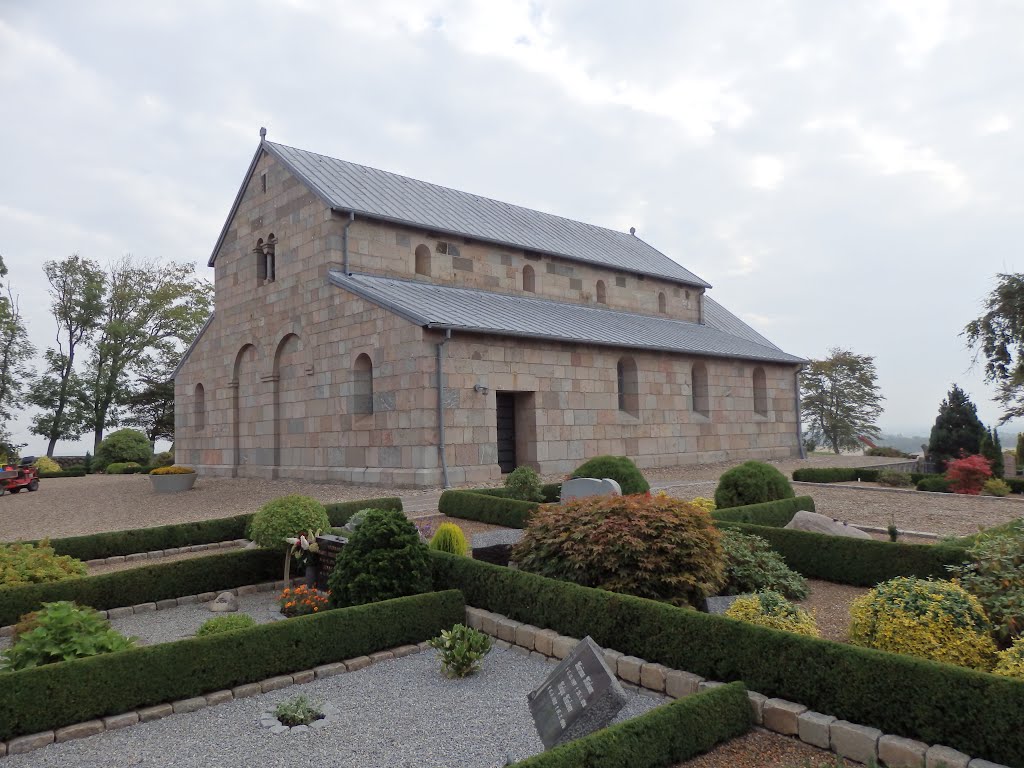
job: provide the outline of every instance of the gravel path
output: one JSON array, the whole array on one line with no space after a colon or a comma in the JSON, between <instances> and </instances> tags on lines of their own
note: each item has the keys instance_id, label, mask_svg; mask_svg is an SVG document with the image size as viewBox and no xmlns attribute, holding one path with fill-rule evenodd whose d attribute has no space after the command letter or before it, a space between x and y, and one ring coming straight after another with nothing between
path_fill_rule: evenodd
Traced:
<instances>
[{"instance_id":1,"label":"gravel path","mask_svg":"<svg viewBox=\"0 0 1024 768\"><path fill-rule=\"evenodd\" d=\"M829 752L812 747L795 739L770 732L760 728L756 728L745 735L722 744L706 754L677 765L676 768L851 768L862 764L841 759Z\"/></svg>"},{"instance_id":2,"label":"gravel path","mask_svg":"<svg viewBox=\"0 0 1024 768\"><path fill-rule=\"evenodd\" d=\"M448 680L441 674L435 654L429 651L375 664L363 670L152 722L48 747L31 753L6 757L5 768L43 767L118 768L153 766L241 768L256 766L344 766L348 768L432 768L439 766L482 768L504 764L507 756L519 760L542 751L526 702L526 694L542 682L554 665L497 648L486 657L480 674L461 680ZM259 714L301 693L318 702L333 702L341 711L340 722L320 732L274 735L258 726ZM618 719L633 718L668 699L633 693Z\"/></svg>"},{"instance_id":3,"label":"gravel path","mask_svg":"<svg viewBox=\"0 0 1024 768\"><path fill-rule=\"evenodd\" d=\"M89 565L89 575L96 575L152 565L172 563L178 561L217 555L242 549L242 544L228 547L169 555L141 560L137 560L129 562L123 561L93 565Z\"/></svg>"},{"instance_id":4,"label":"gravel path","mask_svg":"<svg viewBox=\"0 0 1024 768\"><path fill-rule=\"evenodd\" d=\"M867 593L868 588L837 584L825 581L809 579L808 584L810 591L808 598L797 603L803 607L814 612L817 623L823 638L845 643L849 640L850 606L853 600Z\"/></svg>"}]
</instances>

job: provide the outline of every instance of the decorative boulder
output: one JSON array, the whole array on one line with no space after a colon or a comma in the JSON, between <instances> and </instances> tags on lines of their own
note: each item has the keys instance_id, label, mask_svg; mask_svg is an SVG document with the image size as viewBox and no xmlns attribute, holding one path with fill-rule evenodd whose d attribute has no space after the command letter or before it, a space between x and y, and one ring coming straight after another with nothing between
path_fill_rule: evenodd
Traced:
<instances>
[{"instance_id":1,"label":"decorative boulder","mask_svg":"<svg viewBox=\"0 0 1024 768\"><path fill-rule=\"evenodd\" d=\"M608 478L601 479L589 478L574 478L564 482L561 487L560 499L562 503L576 499L597 496L622 496L621 485L615 480Z\"/></svg>"},{"instance_id":2,"label":"decorative boulder","mask_svg":"<svg viewBox=\"0 0 1024 768\"><path fill-rule=\"evenodd\" d=\"M872 539L869 534L857 528L838 521L821 514L805 511L798 511L793 518L784 528L806 531L830 535L864 539Z\"/></svg>"},{"instance_id":3,"label":"decorative boulder","mask_svg":"<svg viewBox=\"0 0 1024 768\"><path fill-rule=\"evenodd\" d=\"M211 612L238 612L238 601L236 596L230 592L222 592L217 598L209 603L208 607Z\"/></svg>"}]
</instances>

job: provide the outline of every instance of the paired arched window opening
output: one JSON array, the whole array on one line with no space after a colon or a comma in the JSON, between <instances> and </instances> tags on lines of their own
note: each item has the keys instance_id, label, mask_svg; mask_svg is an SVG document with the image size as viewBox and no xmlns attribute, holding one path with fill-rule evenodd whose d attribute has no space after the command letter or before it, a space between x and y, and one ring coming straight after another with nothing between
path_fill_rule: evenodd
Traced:
<instances>
[{"instance_id":1,"label":"paired arched window opening","mask_svg":"<svg viewBox=\"0 0 1024 768\"><path fill-rule=\"evenodd\" d=\"M536 292L536 279L534 267L527 265L523 267L522 278L522 289L527 292Z\"/></svg>"},{"instance_id":2,"label":"paired arched window opening","mask_svg":"<svg viewBox=\"0 0 1024 768\"><path fill-rule=\"evenodd\" d=\"M692 368L692 410L706 417L710 416L710 404L708 374L706 364L702 363L695 363Z\"/></svg>"},{"instance_id":3,"label":"paired arched window opening","mask_svg":"<svg viewBox=\"0 0 1024 768\"><path fill-rule=\"evenodd\" d=\"M596 284L596 299L598 303L603 304L607 304L606 286L603 280L598 280Z\"/></svg>"},{"instance_id":4,"label":"paired arched window opening","mask_svg":"<svg viewBox=\"0 0 1024 768\"><path fill-rule=\"evenodd\" d=\"M277 240L274 234L270 233L266 241L261 238L257 240L256 246L253 250L256 262L258 280L261 284L274 281L276 277L276 248Z\"/></svg>"},{"instance_id":5,"label":"paired arched window opening","mask_svg":"<svg viewBox=\"0 0 1024 768\"><path fill-rule=\"evenodd\" d=\"M353 406L351 411L355 414L370 414L374 413L373 402L373 368L371 360L367 354L361 354L356 358L353 368L353 387L352 398Z\"/></svg>"},{"instance_id":6,"label":"paired arched window opening","mask_svg":"<svg viewBox=\"0 0 1024 768\"><path fill-rule=\"evenodd\" d=\"M764 369L760 367L756 367L753 372L753 390L754 412L762 416L768 416L768 401L766 377Z\"/></svg>"},{"instance_id":7,"label":"paired arched window opening","mask_svg":"<svg viewBox=\"0 0 1024 768\"><path fill-rule=\"evenodd\" d=\"M415 250L415 270L416 274L427 276L431 276L431 252L428 246L424 244L419 244Z\"/></svg>"},{"instance_id":8,"label":"paired arched window opening","mask_svg":"<svg viewBox=\"0 0 1024 768\"><path fill-rule=\"evenodd\" d=\"M205 429L206 417L205 391L202 384L198 383L195 388L194 397L194 423L196 431Z\"/></svg>"},{"instance_id":9,"label":"paired arched window opening","mask_svg":"<svg viewBox=\"0 0 1024 768\"><path fill-rule=\"evenodd\" d=\"M623 357L617 361L617 383L618 405L619 410L639 417L638 373L635 361L632 357Z\"/></svg>"}]
</instances>

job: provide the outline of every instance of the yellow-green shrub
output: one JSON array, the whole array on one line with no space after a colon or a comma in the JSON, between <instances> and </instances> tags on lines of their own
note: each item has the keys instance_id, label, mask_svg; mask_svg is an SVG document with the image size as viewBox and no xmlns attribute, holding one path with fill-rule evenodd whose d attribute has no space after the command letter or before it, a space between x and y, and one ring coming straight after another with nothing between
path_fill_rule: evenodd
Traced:
<instances>
[{"instance_id":1,"label":"yellow-green shrub","mask_svg":"<svg viewBox=\"0 0 1024 768\"><path fill-rule=\"evenodd\" d=\"M467 555L468 545L465 535L459 526L453 523L442 523L429 542L429 548L462 556Z\"/></svg>"},{"instance_id":2,"label":"yellow-green shrub","mask_svg":"<svg viewBox=\"0 0 1024 768\"><path fill-rule=\"evenodd\" d=\"M989 635L989 622L979 600L956 584L946 581L901 577L880 584L852 604L850 638L853 644L895 653L905 654L982 670L991 669L997 648Z\"/></svg>"},{"instance_id":3,"label":"yellow-green shrub","mask_svg":"<svg viewBox=\"0 0 1024 768\"><path fill-rule=\"evenodd\" d=\"M996 674L1019 679L1024 680L1024 637L1018 637L1011 647L998 653L996 667L992 670Z\"/></svg>"},{"instance_id":4,"label":"yellow-green shrub","mask_svg":"<svg viewBox=\"0 0 1024 768\"><path fill-rule=\"evenodd\" d=\"M725 612L725 616L761 626L814 637L821 636L812 614L786 600L781 594L771 591L765 591L738 598Z\"/></svg>"},{"instance_id":5,"label":"yellow-green shrub","mask_svg":"<svg viewBox=\"0 0 1024 768\"><path fill-rule=\"evenodd\" d=\"M27 543L0 544L0 587L8 587L61 581L86 575L87 569L85 564L69 556L57 555L46 539L37 544Z\"/></svg>"},{"instance_id":6,"label":"yellow-green shrub","mask_svg":"<svg viewBox=\"0 0 1024 768\"><path fill-rule=\"evenodd\" d=\"M992 478L984 482L981 492L985 495L1000 497L1004 497L1010 494L1011 490L1010 486L1003 480L999 478Z\"/></svg>"},{"instance_id":7,"label":"yellow-green shrub","mask_svg":"<svg viewBox=\"0 0 1024 768\"><path fill-rule=\"evenodd\" d=\"M689 501L690 504L703 509L709 513L716 511L717 508L714 500L706 497L697 497Z\"/></svg>"},{"instance_id":8,"label":"yellow-green shrub","mask_svg":"<svg viewBox=\"0 0 1024 768\"><path fill-rule=\"evenodd\" d=\"M34 466L41 472L49 473L62 471L61 466L55 461L53 459L43 455L34 462Z\"/></svg>"},{"instance_id":9,"label":"yellow-green shrub","mask_svg":"<svg viewBox=\"0 0 1024 768\"><path fill-rule=\"evenodd\" d=\"M151 470L149 474L154 475L192 474L196 471L191 468L177 465L159 467Z\"/></svg>"}]
</instances>

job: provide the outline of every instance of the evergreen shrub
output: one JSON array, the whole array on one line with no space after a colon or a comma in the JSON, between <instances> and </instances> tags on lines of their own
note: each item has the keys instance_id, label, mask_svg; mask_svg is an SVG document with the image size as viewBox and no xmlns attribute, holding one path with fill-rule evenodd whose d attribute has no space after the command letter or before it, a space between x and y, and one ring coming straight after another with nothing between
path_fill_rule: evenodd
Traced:
<instances>
[{"instance_id":1,"label":"evergreen shrub","mask_svg":"<svg viewBox=\"0 0 1024 768\"><path fill-rule=\"evenodd\" d=\"M979 600L994 628L994 634L998 642L1004 646L1024 633L1024 520L1018 520L980 534L972 539L963 564L949 568L951 575L960 585Z\"/></svg>"},{"instance_id":2,"label":"evergreen shrub","mask_svg":"<svg viewBox=\"0 0 1024 768\"><path fill-rule=\"evenodd\" d=\"M755 594L737 598L725 612L725 616L772 629L780 630L813 637L819 637L820 633L813 616L804 609L789 602L783 595L773 591L762 591Z\"/></svg>"},{"instance_id":3,"label":"evergreen shrub","mask_svg":"<svg viewBox=\"0 0 1024 768\"><path fill-rule=\"evenodd\" d=\"M776 468L762 462L748 461L725 472L720 478L715 493L715 502L718 509L722 509L757 504L795 497L793 489L786 477Z\"/></svg>"},{"instance_id":4,"label":"evergreen shrub","mask_svg":"<svg viewBox=\"0 0 1024 768\"><path fill-rule=\"evenodd\" d=\"M55 461L47 456L43 456L36 459L33 466L37 468L40 473L51 473L62 472L62 467Z\"/></svg>"},{"instance_id":5,"label":"evergreen shrub","mask_svg":"<svg viewBox=\"0 0 1024 768\"><path fill-rule=\"evenodd\" d=\"M134 462L140 465L148 465L152 457L151 443L146 435L140 431L132 429L121 429L110 434L99 444L92 462L92 469L100 471L106 471L109 465L116 462L121 463Z\"/></svg>"},{"instance_id":6,"label":"evergreen shrub","mask_svg":"<svg viewBox=\"0 0 1024 768\"><path fill-rule=\"evenodd\" d=\"M215 634L243 629L248 629L257 626L256 620L247 614L237 613L212 618L204 622L196 632L196 637L202 637Z\"/></svg>"},{"instance_id":7,"label":"evergreen shrub","mask_svg":"<svg viewBox=\"0 0 1024 768\"><path fill-rule=\"evenodd\" d=\"M467 554L469 547L466 537L461 528L453 523L442 523L432 537L429 544L431 549L463 556Z\"/></svg>"},{"instance_id":8,"label":"evergreen shrub","mask_svg":"<svg viewBox=\"0 0 1024 768\"><path fill-rule=\"evenodd\" d=\"M724 584L725 565L720 536L706 511L670 497L621 496L583 498L562 505L541 507L533 515L520 543L514 547L512 558L522 570L583 585L670 602L679 605L697 605L705 597L716 594Z\"/></svg>"},{"instance_id":9,"label":"evergreen shrub","mask_svg":"<svg viewBox=\"0 0 1024 768\"><path fill-rule=\"evenodd\" d=\"M920 491L943 493L951 493L950 482L948 479L942 476L935 476L933 477L927 477L923 478L917 482L916 489Z\"/></svg>"},{"instance_id":10,"label":"evergreen shrub","mask_svg":"<svg viewBox=\"0 0 1024 768\"><path fill-rule=\"evenodd\" d=\"M982 489L982 494L985 495L999 497L1005 497L1009 495L1011 491L1010 486L1003 480L997 477L994 477L984 482Z\"/></svg>"},{"instance_id":11,"label":"evergreen shrub","mask_svg":"<svg viewBox=\"0 0 1024 768\"><path fill-rule=\"evenodd\" d=\"M522 466L515 469L505 478L504 485L509 494L510 498L531 502L538 502L543 501L542 484L540 477L536 471L530 467Z\"/></svg>"},{"instance_id":12,"label":"evergreen shrub","mask_svg":"<svg viewBox=\"0 0 1024 768\"><path fill-rule=\"evenodd\" d=\"M644 494L650 490L649 484L631 459L627 457L619 456L604 455L592 458L581 465L572 473L571 478L582 478L612 479L619 483L623 495Z\"/></svg>"},{"instance_id":13,"label":"evergreen shrub","mask_svg":"<svg viewBox=\"0 0 1024 768\"><path fill-rule=\"evenodd\" d=\"M291 547L284 539L297 537L302 534L318 533L330 527L330 520L323 504L311 497L293 494L275 499L267 503L253 516L250 526L250 537L259 547L285 552Z\"/></svg>"},{"instance_id":14,"label":"evergreen shrub","mask_svg":"<svg viewBox=\"0 0 1024 768\"><path fill-rule=\"evenodd\" d=\"M130 474L137 474L142 467L138 462L129 461L127 462L112 462L106 466L106 473L111 475Z\"/></svg>"},{"instance_id":15,"label":"evergreen shrub","mask_svg":"<svg viewBox=\"0 0 1024 768\"><path fill-rule=\"evenodd\" d=\"M773 550L768 541L758 536L727 529L722 531L722 542L726 566L726 584L720 594L733 595L770 590L790 599L800 600L807 597L808 591L806 579L788 567L783 557Z\"/></svg>"},{"instance_id":16,"label":"evergreen shrub","mask_svg":"<svg viewBox=\"0 0 1024 768\"><path fill-rule=\"evenodd\" d=\"M46 539L36 543L24 543L0 544L0 588L57 582L82 577L88 572L85 564L71 557L57 554Z\"/></svg>"}]
</instances>

